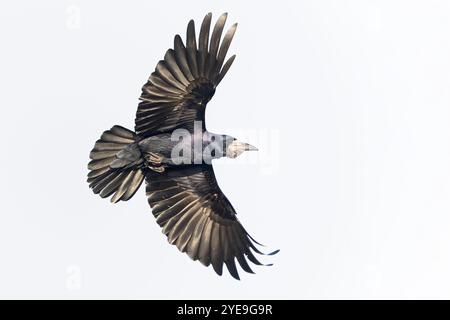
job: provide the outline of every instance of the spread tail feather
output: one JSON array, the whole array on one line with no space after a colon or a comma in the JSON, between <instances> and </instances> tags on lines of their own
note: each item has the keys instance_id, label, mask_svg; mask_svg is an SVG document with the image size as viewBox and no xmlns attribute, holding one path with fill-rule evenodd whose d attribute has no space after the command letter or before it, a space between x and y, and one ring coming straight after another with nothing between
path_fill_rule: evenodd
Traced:
<instances>
[{"instance_id":1,"label":"spread tail feather","mask_svg":"<svg viewBox=\"0 0 450 320\"><path fill-rule=\"evenodd\" d=\"M144 179L144 175L142 170L143 158L137 144L139 138L134 132L117 125L104 132L99 140L97 140L94 147L90 153L90 161L88 165L89 172L87 181L95 194L99 194L103 199L112 195L111 202L126 201L130 199L138 189Z\"/></svg>"}]
</instances>

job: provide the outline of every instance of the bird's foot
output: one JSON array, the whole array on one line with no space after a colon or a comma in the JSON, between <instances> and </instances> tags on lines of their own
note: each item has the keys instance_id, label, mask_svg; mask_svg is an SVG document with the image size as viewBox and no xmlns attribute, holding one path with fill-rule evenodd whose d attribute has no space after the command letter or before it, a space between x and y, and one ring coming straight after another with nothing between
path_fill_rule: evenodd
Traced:
<instances>
[{"instance_id":1,"label":"bird's foot","mask_svg":"<svg viewBox=\"0 0 450 320\"><path fill-rule=\"evenodd\" d=\"M146 161L152 164L161 164L164 158L160 155L156 153L150 152L149 152L145 154L145 157Z\"/></svg>"},{"instance_id":2,"label":"bird's foot","mask_svg":"<svg viewBox=\"0 0 450 320\"><path fill-rule=\"evenodd\" d=\"M165 167L163 166L149 166L147 167L153 171L160 173L163 173L165 171Z\"/></svg>"}]
</instances>

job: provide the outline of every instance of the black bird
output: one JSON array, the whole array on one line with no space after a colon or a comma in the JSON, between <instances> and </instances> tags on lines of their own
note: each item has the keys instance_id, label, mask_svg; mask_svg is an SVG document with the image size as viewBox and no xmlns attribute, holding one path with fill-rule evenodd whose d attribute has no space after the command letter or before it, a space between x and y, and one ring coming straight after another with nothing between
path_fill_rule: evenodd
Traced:
<instances>
[{"instance_id":1,"label":"black bird","mask_svg":"<svg viewBox=\"0 0 450 320\"><path fill-rule=\"evenodd\" d=\"M102 197L112 196L111 202L127 201L134 195L145 178L148 200L157 222L170 243L176 245L181 252L185 252L194 260L198 260L206 266L211 264L217 274L221 275L224 262L233 278L239 279L235 259L245 272L253 273L246 259L260 266L252 251L262 254L253 243L259 244L247 232L236 217L236 211L218 186L211 163L212 159L223 157L235 158L245 150L258 150L249 144L240 142L231 136L210 133L205 126L205 107L214 94L217 86L226 74L234 60L234 54L225 63L225 57L238 24L233 25L220 41L227 16L226 12L219 17L210 36L211 12L204 17L197 44L193 19L189 23L187 29L186 47L178 34L174 39L174 49L169 49L143 88L135 120L135 132L116 125L102 134L90 154L88 181L90 188Z\"/></svg>"}]
</instances>

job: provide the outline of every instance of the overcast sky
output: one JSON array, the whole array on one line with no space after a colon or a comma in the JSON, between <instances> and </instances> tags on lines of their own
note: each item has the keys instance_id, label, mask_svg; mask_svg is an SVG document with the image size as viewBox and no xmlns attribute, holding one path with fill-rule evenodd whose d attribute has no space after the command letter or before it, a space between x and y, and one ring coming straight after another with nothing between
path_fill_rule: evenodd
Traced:
<instances>
[{"instance_id":1,"label":"overcast sky","mask_svg":"<svg viewBox=\"0 0 450 320\"><path fill-rule=\"evenodd\" d=\"M0 206L0 298L211 298L215 299L270 298L450 298L450 1L236 1L92 1L26 0L0 4L0 73L2 200ZM269 249L282 249L278 255L261 260L275 263L273 267L254 267L255 275L242 274L242 281L236 281L225 271L222 278L167 243L147 204L144 187L128 202L114 204L93 194L86 182L88 154L101 133L116 123L132 130L140 89L179 32L184 38L187 22L193 17L198 26L207 12L212 12L214 21L222 12L229 12L227 25L240 23L229 53L238 56L207 108L207 127L213 132L230 134L259 147L259 153L243 154L236 162L220 160L214 164L219 184L238 212L238 217L249 232Z\"/></svg>"}]
</instances>

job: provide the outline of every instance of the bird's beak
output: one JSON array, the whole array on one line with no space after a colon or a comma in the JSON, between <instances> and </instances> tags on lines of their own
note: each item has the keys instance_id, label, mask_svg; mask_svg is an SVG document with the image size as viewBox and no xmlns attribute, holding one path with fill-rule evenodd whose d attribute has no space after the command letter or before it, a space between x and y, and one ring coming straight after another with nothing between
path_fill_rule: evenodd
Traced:
<instances>
[{"instance_id":1,"label":"bird's beak","mask_svg":"<svg viewBox=\"0 0 450 320\"><path fill-rule=\"evenodd\" d=\"M258 151L258 148L255 147L247 143L244 143L245 152L246 151Z\"/></svg>"},{"instance_id":2,"label":"bird's beak","mask_svg":"<svg viewBox=\"0 0 450 320\"><path fill-rule=\"evenodd\" d=\"M234 140L231 144L227 146L226 152L226 156L230 158L235 158L241 154L245 151L257 151L258 149L250 144L241 142L237 140Z\"/></svg>"}]
</instances>

